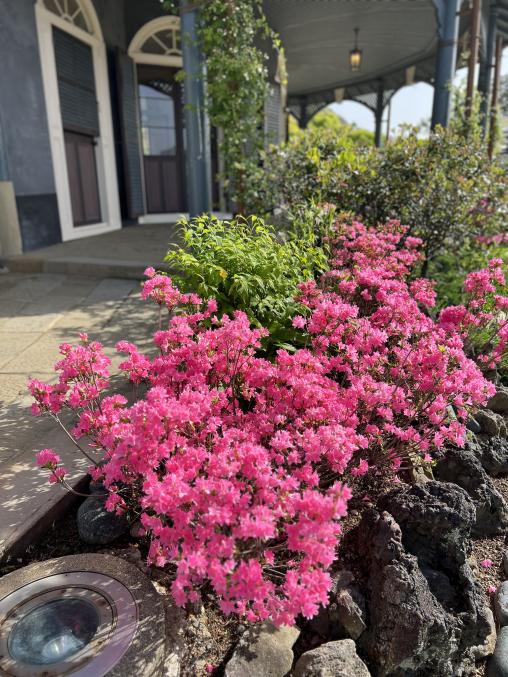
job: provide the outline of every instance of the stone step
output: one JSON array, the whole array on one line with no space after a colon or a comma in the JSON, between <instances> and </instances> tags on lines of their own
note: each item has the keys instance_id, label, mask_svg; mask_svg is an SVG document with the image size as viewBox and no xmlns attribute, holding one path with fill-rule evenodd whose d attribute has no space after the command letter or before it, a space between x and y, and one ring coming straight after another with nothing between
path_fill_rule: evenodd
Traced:
<instances>
[{"instance_id":1,"label":"stone step","mask_svg":"<svg viewBox=\"0 0 508 677\"><path fill-rule=\"evenodd\" d=\"M143 273L148 264L142 261L126 261L122 262L117 259L106 259L91 257L44 258L35 254L8 257L5 261L5 265L11 272L26 273L39 273L66 274L102 278L118 278L138 280L143 278ZM159 270L170 272L167 264L161 263L155 267Z\"/></svg>"}]
</instances>

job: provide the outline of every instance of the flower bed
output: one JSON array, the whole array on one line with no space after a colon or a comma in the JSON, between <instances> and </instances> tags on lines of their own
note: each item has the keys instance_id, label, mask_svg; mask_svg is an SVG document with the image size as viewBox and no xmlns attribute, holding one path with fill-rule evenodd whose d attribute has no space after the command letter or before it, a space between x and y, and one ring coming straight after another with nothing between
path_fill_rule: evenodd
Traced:
<instances>
[{"instance_id":1,"label":"flower bed","mask_svg":"<svg viewBox=\"0 0 508 677\"><path fill-rule=\"evenodd\" d=\"M167 277L149 268L142 295L169 313L168 323L153 336L159 354L151 360L125 340L116 347L127 356L121 366L138 391L138 400L130 406L124 396L108 394L109 364L100 344L83 335L79 346L62 345L57 386L31 381L35 414L47 413L57 419L63 407L73 410L78 418L71 433L78 449L92 461L91 477L103 481L108 493L107 507L140 521L150 540L149 563L172 571L172 595L180 606L198 600L203 584L210 585L223 612L237 614L252 622L270 618L276 624L292 624L299 615L310 618L327 604L331 582L329 570L337 554L342 520L359 477L368 473L373 480L399 482L417 469L431 467L433 452L448 442L463 445L467 412L486 402L495 390L477 365L492 367L503 358L508 335L503 313L508 300L495 292L504 280L499 260L466 278L467 306L444 309L436 320L429 314L436 298L429 281L410 278L419 257L420 240L407 236L397 221L373 230L359 224L337 225L330 242L332 264L321 280L302 283L295 291L301 310L292 321L307 346L278 352L272 360L263 355L260 345L268 330L252 326L242 310L219 316L216 301L180 292ZM50 481L65 484L65 471L53 450L42 450L37 462L50 471ZM79 443L85 437L92 441L91 447ZM488 329L487 339L477 337Z\"/></svg>"}]
</instances>

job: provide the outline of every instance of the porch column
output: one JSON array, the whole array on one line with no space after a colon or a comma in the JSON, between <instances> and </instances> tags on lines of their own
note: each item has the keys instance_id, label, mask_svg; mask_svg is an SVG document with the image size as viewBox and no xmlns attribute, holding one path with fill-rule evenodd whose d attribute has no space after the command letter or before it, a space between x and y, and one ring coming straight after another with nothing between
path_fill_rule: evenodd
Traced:
<instances>
[{"instance_id":1,"label":"porch column","mask_svg":"<svg viewBox=\"0 0 508 677\"><path fill-rule=\"evenodd\" d=\"M490 6L485 49L483 57L481 59L478 85L478 89L482 97L480 110L481 114L481 122L484 136L485 136L488 124L489 101L490 97L492 80L492 73L494 66L494 59L496 36L497 8L495 4Z\"/></svg>"},{"instance_id":2,"label":"porch column","mask_svg":"<svg viewBox=\"0 0 508 677\"><path fill-rule=\"evenodd\" d=\"M381 147L382 143L382 119L384 108L384 84L382 80L379 80L376 100L375 121L375 143L376 147Z\"/></svg>"},{"instance_id":3,"label":"porch column","mask_svg":"<svg viewBox=\"0 0 508 677\"><path fill-rule=\"evenodd\" d=\"M467 119L471 116L475 84L475 72L478 59L480 36L481 2L481 0L473 0L471 15L470 29L471 37L466 92L465 113Z\"/></svg>"},{"instance_id":4,"label":"porch column","mask_svg":"<svg viewBox=\"0 0 508 677\"><path fill-rule=\"evenodd\" d=\"M208 119L205 106L205 73L203 56L198 42L197 25L199 17L198 10L192 0L182 0L181 13L181 29L184 78L184 92L186 136L187 143L186 148L187 181L188 206L190 218L211 210L211 178L210 141Z\"/></svg>"},{"instance_id":5,"label":"porch column","mask_svg":"<svg viewBox=\"0 0 508 677\"><path fill-rule=\"evenodd\" d=\"M439 39L436 63L436 68L432 117L431 125L433 129L438 125L447 127L449 122L451 105L451 86L455 72L459 23L459 11L462 0L446 0L442 14L442 23L439 29Z\"/></svg>"},{"instance_id":6,"label":"porch column","mask_svg":"<svg viewBox=\"0 0 508 677\"><path fill-rule=\"evenodd\" d=\"M303 96L300 101L300 114L299 125L301 129L306 129L308 121L307 104L307 97Z\"/></svg>"},{"instance_id":7,"label":"porch column","mask_svg":"<svg viewBox=\"0 0 508 677\"><path fill-rule=\"evenodd\" d=\"M503 40L501 36L498 36L496 42L496 56L493 85L492 90L492 96L490 114L489 136L488 153L490 158L492 159L494 150L497 122L497 111L499 91L503 48Z\"/></svg>"}]
</instances>

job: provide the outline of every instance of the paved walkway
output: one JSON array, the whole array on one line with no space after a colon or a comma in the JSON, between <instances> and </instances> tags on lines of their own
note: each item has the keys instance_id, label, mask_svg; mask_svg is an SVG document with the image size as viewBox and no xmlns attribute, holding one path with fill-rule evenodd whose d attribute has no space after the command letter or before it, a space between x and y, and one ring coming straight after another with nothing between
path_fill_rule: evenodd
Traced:
<instances>
[{"instance_id":1,"label":"paved walkway","mask_svg":"<svg viewBox=\"0 0 508 677\"><path fill-rule=\"evenodd\" d=\"M43 447L51 447L61 454L66 466L72 471L73 482L79 482L87 465L79 460L64 434L49 419L33 417L29 410L31 401L26 389L27 378L34 377L49 381L55 378L53 366L59 356L58 345L65 341L75 341L79 332L86 331L105 345L110 356L115 355L114 344L123 337L145 346L150 344L151 333L156 329L157 315L153 307L139 299L139 282L122 279L101 279L74 275L9 273L0 277L0 561L14 546L18 551L33 540L63 508L68 497L61 487L48 487L45 474L34 467L34 454ZM121 359L116 355L114 365Z\"/></svg>"}]
</instances>

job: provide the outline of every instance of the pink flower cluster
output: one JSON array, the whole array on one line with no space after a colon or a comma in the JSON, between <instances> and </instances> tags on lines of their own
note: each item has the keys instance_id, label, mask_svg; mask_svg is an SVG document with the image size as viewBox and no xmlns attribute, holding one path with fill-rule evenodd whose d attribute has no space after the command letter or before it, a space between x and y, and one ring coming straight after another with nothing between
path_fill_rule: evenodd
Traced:
<instances>
[{"instance_id":1,"label":"pink flower cluster","mask_svg":"<svg viewBox=\"0 0 508 677\"><path fill-rule=\"evenodd\" d=\"M496 258L490 260L487 268L470 273L464 281L464 291L466 296L465 305L447 307L440 312L439 325L448 330L454 330L460 334L466 343L467 349L484 368L493 369L508 355L508 296L501 294L506 285L502 259Z\"/></svg>"},{"instance_id":2,"label":"pink flower cluster","mask_svg":"<svg viewBox=\"0 0 508 677\"><path fill-rule=\"evenodd\" d=\"M420 258L418 238L405 237L405 229L394 221L376 229L369 229L358 223L340 228L331 243L333 248L332 270L326 274L322 287L314 283L301 284L300 300L306 306L308 316L299 321L299 325L305 325L311 338L314 355L318 357L328 376L346 388L350 404L354 404L357 420L354 430L366 439L361 454L369 464L378 467L388 464L395 470L420 462L432 462L430 452L448 441L462 445L465 433L464 423L468 409L481 404L493 393L493 386L486 381L477 365L465 355L462 337L453 327L438 326L426 311L436 303L432 283L425 279L407 280L412 268Z\"/></svg>"},{"instance_id":3,"label":"pink flower cluster","mask_svg":"<svg viewBox=\"0 0 508 677\"><path fill-rule=\"evenodd\" d=\"M462 337L455 327L438 326L425 311L434 303L434 290L426 280L407 281L413 265L419 258L419 240L406 238L400 224L393 222L373 231L357 223L339 228L332 242L333 266L321 284L303 283L298 291L303 310L292 324L308 334L308 347L291 353L281 349L272 362L260 356L261 340L268 331L251 327L244 312L218 318L216 302L181 294L167 277L148 269L142 295L171 312L168 324L153 335L158 354L152 358L140 353L135 345L122 340L116 348L127 355L121 366L134 384L146 386L142 397L130 405L122 395L106 395L108 362L99 345L85 338L79 347L62 346L59 383L54 386L33 382L29 385L36 402L34 410L56 416L64 405L78 414L72 434L77 439L85 437L103 453L103 463L90 471L109 488L108 509L138 513L151 542L148 561L160 567L169 566L174 570L173 596L180 606L198 599L202 585L210 584L224 613L236 613L251 621L270 618L277 624L293 624L297 615L312 616L327 602L331 581L328 571L334 559L351 491L344 482L369 473L394 472L410 464L432 462L431 451L448 440L461 444L464 437L464 420L468 409L487 400L493 389L464 351ZM59 462L46 449L39 462L54 473Z\"/></svg>"},{"instance_id":4,"label":"pink flower cluster","mask_svg":"<svg viewBox=\"0 0 508 677\"><path fill-rule=\"evenodd\" d=\"M476 241L481 244L487 245L487 246L491 245L495 245L499 246L508 244L508 233L499 233L492 235L485 235L476 237Z\"/></svg>"}]
</instances>

